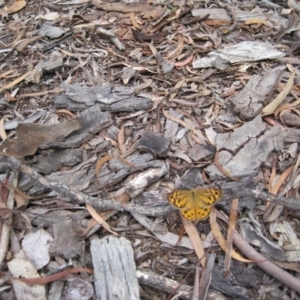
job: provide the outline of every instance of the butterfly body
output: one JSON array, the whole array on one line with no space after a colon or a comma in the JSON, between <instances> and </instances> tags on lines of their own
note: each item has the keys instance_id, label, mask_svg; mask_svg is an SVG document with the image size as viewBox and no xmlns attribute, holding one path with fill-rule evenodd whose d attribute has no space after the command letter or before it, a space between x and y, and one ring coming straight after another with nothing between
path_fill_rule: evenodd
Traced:
<instances>
[{"instance_id":1,"label":"butterfly body","mask_svg":"<svg viewBox=\"0 0 300 300\"><path fill-rule=\"evenodd\" d=\"M222 196L222 192L220 189L212 188L200 188L202 189L182 190L176 190L168 195L168 200L170 204L179 209L182 216L186 219L190 221L194 221L198 219L205 220L209 215L211 211L211 206L218 202Z\"/></svg>"}]
</instances>

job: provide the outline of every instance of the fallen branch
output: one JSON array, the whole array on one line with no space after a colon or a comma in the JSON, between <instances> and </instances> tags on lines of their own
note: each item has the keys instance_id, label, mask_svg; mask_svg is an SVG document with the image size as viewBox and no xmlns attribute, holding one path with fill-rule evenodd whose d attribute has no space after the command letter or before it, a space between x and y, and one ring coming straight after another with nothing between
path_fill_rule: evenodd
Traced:
<instances>
[{"instance_id":1,"label":"fallen branch","mask_svg":"<svg viewBox=\"0 0 300 300\"><path fill-rule=\"evenodd\" d=\"M98 198L89 196L81 192L74 191L65 185L60 184L56 182L51 182L32 168L19 162L19 161L11 156L4 161L0 162L0 171L8 168L15 169L19 169L42 185L56 192L64 199L69 201L73 201L79 204L84 204L88 203L98 210L116 210L121 211L125 210L131 212L136 212L140 214L144 214L150 216L159 216L168 214L176 210L170 206L166 200L155 205L155 199L152 200L153 206L149 206L149 202L144 205L140 204L138 205L132 202L124 205L120 202L109 199ZM238 188L236 189L223 189L224 196L232 198L251 196L256 199L271 202L279 203L290 209L300 211L300 201L296 198L285 198L277 195L273 195L267 192L254 189Z\"/></svg>"}]
</instances>

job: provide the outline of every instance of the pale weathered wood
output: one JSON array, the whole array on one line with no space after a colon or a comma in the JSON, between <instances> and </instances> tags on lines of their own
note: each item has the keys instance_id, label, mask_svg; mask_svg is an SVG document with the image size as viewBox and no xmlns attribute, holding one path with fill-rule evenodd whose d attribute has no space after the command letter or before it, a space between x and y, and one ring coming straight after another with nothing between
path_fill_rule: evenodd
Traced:
<instances>
[{"instance_id":1,"label":"pale weathered wood","mask_svg":"<svg viewBox=\"0 0 300 300\"><path fill-rule=\"evenodd\" d=\"M94 269L94 274L95 280L94 282L97 299L102 300L133 300L140 299L138 282L136 274L136 268L133 254L133 250L129 241L123 237L119 238L112 236L108 236L99 240L94 238L91 242L91 251Z\"/></svg>"}]
</instances>

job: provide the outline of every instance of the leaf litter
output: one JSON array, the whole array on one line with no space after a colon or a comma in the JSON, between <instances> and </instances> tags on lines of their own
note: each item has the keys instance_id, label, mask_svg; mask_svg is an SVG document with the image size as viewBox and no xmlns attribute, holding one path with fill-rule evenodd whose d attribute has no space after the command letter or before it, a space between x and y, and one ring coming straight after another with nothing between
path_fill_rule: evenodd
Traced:
<instances>
[{"instance_id":1,"label":"leaf litter","mask_svg":"<svg viewBox=\"0 0 300 300\"><path fill-rule=\"evenodd\" d=\"M54 293L59 298L73 299L112 298L111 290L104 291L98 279L109 283L114 280L107 267L111 264L123 290L115 286L116 292L134 299L163 299L177 295L184 299L205 299L221 293L228 298L280 299L299 291L299 259L298 218L300 214L299 195L299 93L297 3L249 2L226 3L173 1L110 2L96 1L29 2L18 0L1 5L0 95L1 115L0 175L1 179L1 232L0 257L3 275L1 298L31 298L33 294L40 299L53 299ZM175 189L190 189L208 186L222 188L224 196L212 211L209 221L191 223L183 219L167 202L166 195ZM99 256L97 247L108 253Z\"/></svg>"}]
</instances>

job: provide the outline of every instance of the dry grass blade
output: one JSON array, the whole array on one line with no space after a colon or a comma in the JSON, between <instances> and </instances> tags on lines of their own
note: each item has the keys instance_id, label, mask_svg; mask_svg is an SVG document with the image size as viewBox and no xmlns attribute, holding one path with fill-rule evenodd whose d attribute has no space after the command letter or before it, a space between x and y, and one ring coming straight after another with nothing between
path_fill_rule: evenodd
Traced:
<instances>
[{"instance_id":1,"label":"dry grass blade","mask_svg":"<svg viewBox=\"0 0 300 300\"><path fill-rule=\"evenodd\" d=\"M224 265L225 272L225 276L228 276L230 271L230 263L232 254L233 238L237 217L237 211L239 200L240 199L234 199L231 204L231 207L229 220L227 237L226 246L226 253Z\"/></svg>"},{"instance_id":2,"label":"dry grass blade","mask_svg":"<svg viewBox=\"0 0 300 300\"><path fill-rule=\"evenodd\" d=\"M206 263L206 261L204 249L198 232L194 224L188 221L182 217L182 222L185 229L193 245L197 256L202 266L205 267Z\"/></svg>"},{"instance_id":3,"label":"dry grass blade","mask_svg":"<svg viewBox=\"0 0 300 300\"><path fill-rule=\"evenodd\" d=\"M216 210L213 206L211 209L210 220L211 229L214 236L220 246L223 251L226 251L226 242L221 232L218 224L216 220ZM253 262L253 261L245 259L239 254L236 251L232 250L232 258L242 262Z\"/></svg>"},{"instance_id":4,"label":"dry grass blade","mask_svg":"<svg viewBox=\"0 0 300 300\"><path fill-rule=\"evenodd\" d=\"M97 213L91 205L87 203L86 206L86 207L88 211L94 219L108 231L116 236L118 236L118 234L110 229L110 227L106 221Z\"/></svg>"}]
</instances>

